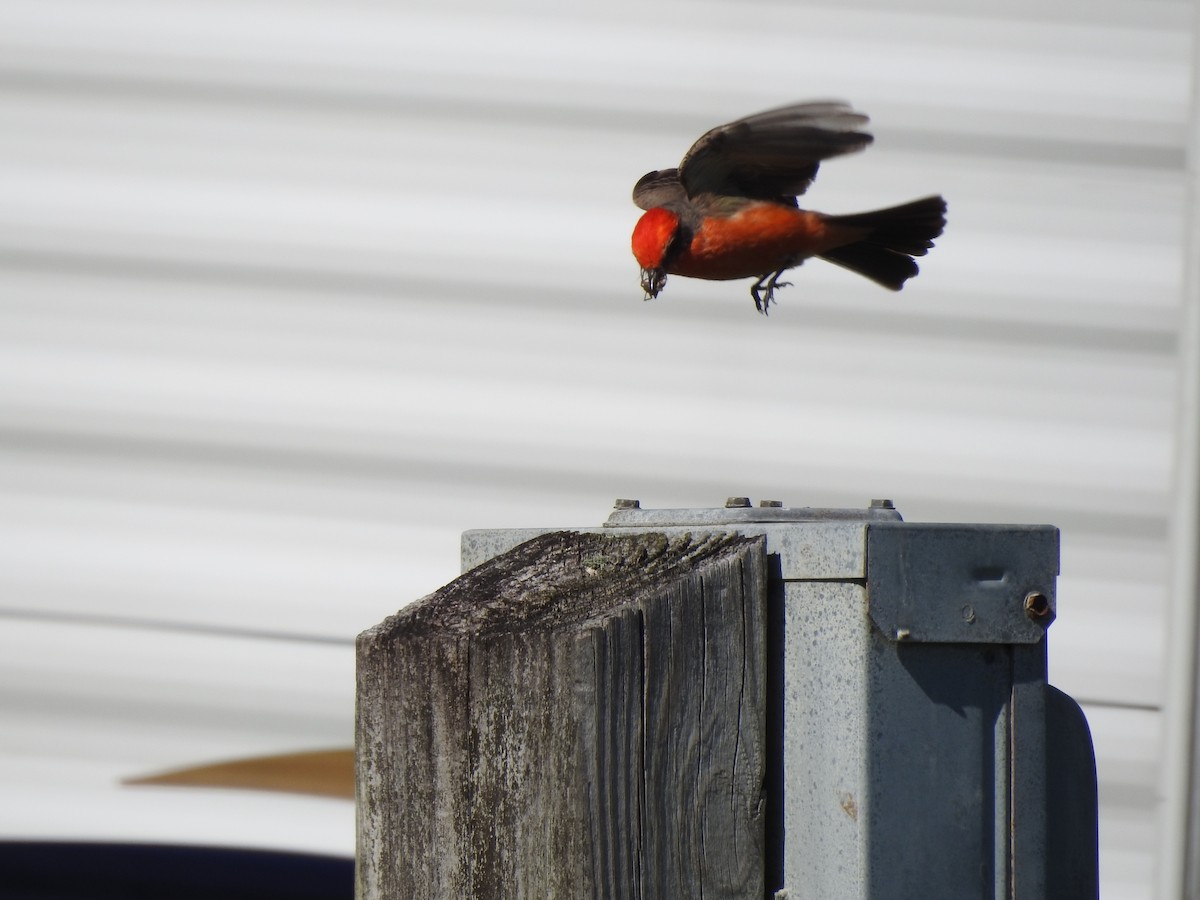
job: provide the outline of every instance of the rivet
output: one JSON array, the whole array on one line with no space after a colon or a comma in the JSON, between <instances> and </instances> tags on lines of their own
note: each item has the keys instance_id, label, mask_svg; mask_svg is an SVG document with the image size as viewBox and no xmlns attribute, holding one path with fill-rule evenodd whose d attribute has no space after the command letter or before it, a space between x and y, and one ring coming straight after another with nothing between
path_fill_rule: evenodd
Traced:
<instances>
[{"instance_id":1,"label":"rivet","mask_svg":"<svg viewBox=\"0 0 1200 900\"><path fill-rule=\"evenodd\" d=\"M640 509L640 501L636 499L617 499L614 503L614 509Z\"/></svg>"},{"instance_id":2,"label":"rivet","mask_svg":"<svg viewBox=\"0 0 1200 900\"><path fill-rule=\"evenodd\" d=\"M760 500L759 506L765 508L779 508L783 507L783 502L778 500Z\"/></svg>"},{"instance_id":3,"label":"rivet","mask_svg":"<svg viewBox=\"0 0 1200 900\"><path fill-rule=\"evenodd\" d=\"M870 508L877 509L895 509L894 502L890 499L872 499L870 502Z\"/></svg>"},{"instance_id":4,"label":"rivet","mask_svg":"<svg viewBox=\"0 0 1200 900\"><path fill-rule=\"evenodd\" d=\"M747 497L730 497L726 500L725 507L728 508L746 508L751 507L751 500Z\"/></svg>"}]
</instances>

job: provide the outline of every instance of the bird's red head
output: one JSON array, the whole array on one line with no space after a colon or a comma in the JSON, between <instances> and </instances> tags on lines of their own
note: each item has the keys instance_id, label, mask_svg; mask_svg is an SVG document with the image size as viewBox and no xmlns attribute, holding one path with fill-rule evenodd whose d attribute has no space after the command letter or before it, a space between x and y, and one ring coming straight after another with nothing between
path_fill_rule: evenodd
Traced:
<instances>
[{"instance_id":1,"label":"bird's red head","mask_svg":"<svg viewBox=\"0 0 1200 900\"><path fill-rule=\"evenodd\" d=\"M680 219L676 214L664 208L658 207L645 212L636 224L632 237L632 251L641 267L641 285L650 299L657 296L666 283L665 258L679 230Z\"/></svg>"},{"instance_id":2,"label":"bird's red head","mask_svg":"<svg viewBox=\"0 0 1200 900\"><path fill-rule=\"evenodd\" d=\"M635 226L632 237L632 247L634 256L644 269L661 268L669 245L677 230L680 221L678 216L665 208L657 207L645 212Z\"/></svg>"}]
</instances>

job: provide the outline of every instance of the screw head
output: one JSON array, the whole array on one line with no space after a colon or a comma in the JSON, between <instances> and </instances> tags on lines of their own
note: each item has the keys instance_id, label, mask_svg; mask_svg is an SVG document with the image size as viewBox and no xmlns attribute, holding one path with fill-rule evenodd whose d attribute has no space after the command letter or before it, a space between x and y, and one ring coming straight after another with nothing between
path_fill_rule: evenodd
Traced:
<instances>
[{"instance_id":1,"label":"screw head","mask_svg":"<svg viewBox=\"0 0 1200 900\"><path fill-rule=\"evenodd\" d=\"M640 509L640 501L636 499L616 499L614 503L614 509Z\"/></svg>"},{"instance_id":2,"label":"screw head","mask_svg":"<svg viewBox=\"0 0 1200 900\"><path fill-rule=\"evenodd\" d=\"M783 508L783 502L778 500L760 500L759 503L760 508Z\"/></svg>"},{"instance_id":3,"label":"screw head","mask_svg":"<svg viewBox=\"0 0 1200 900\"><path fill-rule=\"evenodd\" d=\"M749 497L730 497L726 500L725 507L728 508L747 508L752 506L751 502Z\"/></svg>"},{"instance_id":4,"label":"screw head","mask_svg":"<svg viewBox=\"0 0 1200 900\"><path fill-rule=\"evenodd\" d=\"M895 509L894 502L890 499L872 499L870 502L870 508L877 509Z\"/></svg>"}]
</instances>

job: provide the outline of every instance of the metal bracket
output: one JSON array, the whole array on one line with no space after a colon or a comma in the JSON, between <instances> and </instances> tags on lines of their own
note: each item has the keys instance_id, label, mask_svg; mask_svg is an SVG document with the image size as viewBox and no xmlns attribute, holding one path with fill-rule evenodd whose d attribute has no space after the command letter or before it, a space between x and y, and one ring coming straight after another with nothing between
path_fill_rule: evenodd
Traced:
<instances>
[{"instance_id":1,"label":"metal bracket","mask_svg":"<svg viewBox=\"0 0 1200 900\"><path fill-rule=\"evenodd\" d=\"M1059 569L1059 531L1053 526L954 525L873 522L867 528L867 599L870 617L883 636L896 642L1031 644L1040 641L1055 616L1055 582Z\"/></svg>"}]
</instances>

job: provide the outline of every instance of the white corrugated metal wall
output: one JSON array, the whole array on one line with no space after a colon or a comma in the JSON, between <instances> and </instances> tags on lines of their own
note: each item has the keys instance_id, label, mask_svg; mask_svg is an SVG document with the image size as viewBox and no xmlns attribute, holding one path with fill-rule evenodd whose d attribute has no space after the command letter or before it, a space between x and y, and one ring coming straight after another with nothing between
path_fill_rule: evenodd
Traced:
<instances>
[{"instance_id":1,"label":"white corrugated metal wall","mask_svg":"<svg viewBox=\"0 0 1200 900\"><path fill-rule=\"evenodd\" d=\"M1050 634L1053 680L1086 704L1101 770L1103 888L1106 898L1150 897L1155 862L1169 520L1184 246L1193 4L1179 0L737 2L477 3L6 0L0 7L0 772L2 836L154 836L351 852L353 815L348 802L114 787L117 778L184 763L349 743L352 730L352 635L456 574L458 534L467 527L599 524L615 496L639 497L646 506L712 505L735 493L805 505L857 506L890 495L909 520L1049 522L1064 528L1059 620ZM842 96L873 115L876 144L866 155L829 162L809 197L814 208L852 212L940 191L950 199L950 226L918 278L898 297L820 262L804 267L768 321L755 314L745 285L672 281L659 301L643 304L628 246L631 183L646 170L671 165L707 126L784 101Z\"/></svg>"}]
</instances>

